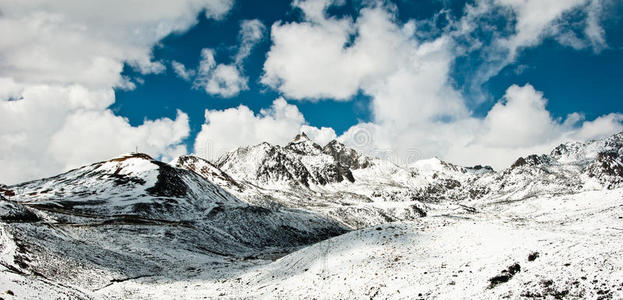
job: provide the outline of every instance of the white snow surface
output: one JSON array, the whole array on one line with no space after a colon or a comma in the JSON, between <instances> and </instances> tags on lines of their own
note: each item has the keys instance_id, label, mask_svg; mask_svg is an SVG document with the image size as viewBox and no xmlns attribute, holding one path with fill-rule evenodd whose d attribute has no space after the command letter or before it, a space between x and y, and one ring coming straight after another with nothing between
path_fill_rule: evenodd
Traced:
<instances>
[{"instance_id":1,"label":"white snow surface","mask_svg":"<svg viewBox=\"0 0 623 300\"><path fill-rule=\"evenodd\" d=\"M557 196L549 198L533 198L508 204L489 204L478 207L479 213L428 216L412 222L387 224L356 231L318 243L271 262L224 271L214 280L212 271L181 281L159 278L124 282L102 290L96 295L114 298L126 295L142 299L168 299L173 298L200 299L204 297L259 298L359 299L367 298L427 299L431 298L452 299L551 298L559 297L581 299L603 296L613 299L623 298L623 243L620 238L623 222L622 189L604 192L585 192L570 196ZM506 282L491 287L490 280L514 264L519 264L520 270ZM536 253L538 257L531 261L528 257Z\"/></svg>"},{"instance_id":2,"label":"white snow surface","mask_svg":"<svg viewBox=\"0 0 623 300\"><path fill-rule=\"evenodd\" d=\"M11 186L0 185L0 292L3 299L201 299L210 298L309 299L623 299L623 132L602 140L559 145L551 153L520 158L511 167L497 172L489 168L457 166L435 158L419 161L405 167L362 154L334 141L323 147L300 135L285 147L266 143L234 150L213 163L194 156L180 156L173 167L136 152L87 166L53 177Z\"/></svg>"}]
</instances>

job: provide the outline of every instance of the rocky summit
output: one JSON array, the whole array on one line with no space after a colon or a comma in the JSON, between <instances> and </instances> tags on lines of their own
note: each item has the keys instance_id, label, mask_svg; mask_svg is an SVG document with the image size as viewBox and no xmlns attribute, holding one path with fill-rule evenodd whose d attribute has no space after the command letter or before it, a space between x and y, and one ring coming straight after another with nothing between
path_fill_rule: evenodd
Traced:
<instances>
[{"instance_id":1,"label":"rocky summit","mask_svg":"<svg viewBox=\"0 0 623 300\"><path fill-rule=\"evenodd\" d=\"M364 154L335 140L319 146L302 133L285 145L262 144L236 149L211 162L192 155L180 157L169 164L135 152L84 166L56 176L15 185L0 185L0 285L7 296L26 299L197 299L222 297L281 298L394 298L401 294L406 298L588 298L615 299L623 297L623 263L621 235L623 228L623 132L597 141L564 143L548 153L518 158L509 168L497 171L487 166L463 167L433 157L402 166Z\"/></svg>"}]
</instances>

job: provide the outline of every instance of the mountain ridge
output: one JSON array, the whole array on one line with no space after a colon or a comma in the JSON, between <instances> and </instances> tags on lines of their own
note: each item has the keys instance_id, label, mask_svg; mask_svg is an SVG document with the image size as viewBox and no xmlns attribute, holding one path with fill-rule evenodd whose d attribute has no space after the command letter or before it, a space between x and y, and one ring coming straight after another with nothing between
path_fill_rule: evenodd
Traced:
<instances>
[{"instance_id":1,"label":"mountain ridge","mask_svg":"<svg viewBox=\"0 0 623 300\"><path fill-rule=\"evenodd\" d=\"M600 140L561 144L548 154L523 156L507 169L496 171L487 166L463 167L434 158L402 166L363 154L334 140L321 147L302 134L284 146L265 143L233 150L214 163L195 156L181 156L169 165L142 153L131 153L81 167L52 177L9 186L0 184L0 275L0 283L31 299L47 296L78 298L173 298L172 291L183 291L183 297L224 296L242 297L301 296L319 293L323 289L309 282L341 282L353 272L366 279L361 283L349 280L326 291L335 298L366 295L342 289L355 286L388 297L397 292L379 287L376 272L389 279L401 276L395 288L412 293L416 287L432 297L465 294L490 297L516 296L515 289L531 295L597 295L592 285L612 285L617 279L572 284L580 271L602 279L606 271L596 268L592 247L597 243L604 254L598 260L612 266L623 265L616 254L622 246L618 240L623 182L623 132ZM541 250L543 262L535 265L561 275L555 291L538 283L543 274L536 269L517 275L511 283L492 288L486 278L496 278L495 270L509 267L509 257L524 264L521 256ZM497 237L509 233L528 242L529 247L484 238L493 231ZM490 249L481 243L491 243L491 254L470 253L471 249ZM575 246L583 249L577 260L567 251ZM207 289L197 292L186 288L193 281ZM466 276L468 280L454 286L445 282ZM454 264L456 251L467 253L458 260L462 265ZM328 266L328 259L341 264L333 271ZM362 269L362 262L373 262L372 270ZM280 274L289 274L287 281L276 281ZM572 268L558 260L563 258L572 262ZM305 290L287 285L297 281ZM157 287L158 295L152 294L147 286ZM419 284L434 277L434 284ZM418 275L423 269L433 277ZM450 266L446 272L437 263ZM369 248L357 253L361 244ZM419 244L423 236L429 244Z\"/></svg>"}]
</instances>

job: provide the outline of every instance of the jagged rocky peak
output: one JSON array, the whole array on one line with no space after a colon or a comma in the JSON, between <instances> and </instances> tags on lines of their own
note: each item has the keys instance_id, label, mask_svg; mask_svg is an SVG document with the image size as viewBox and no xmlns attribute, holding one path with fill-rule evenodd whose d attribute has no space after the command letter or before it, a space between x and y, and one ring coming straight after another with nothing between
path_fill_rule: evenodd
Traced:
<instances>
[{"instance_id":1,"label":"jagged rocky peak","mask_svg":"<svg viewBox=\"0 0 623 300\"><path fill-rule=\"evenodd\" d=\"M345 180L352 182L355 180L351 170L368 166L367 159L357 152L342 145L338 147L335 143L322 147L311 140L305 133L301 133L285 146L273 145L264 143L249 147L241 147L226 154L217 160L216 166L238 181L249 181L257 184L278 183L285 183L309 187L313 185L325 185L331 183L341 182Z\"/></svg>"},{"instance_id":2,"label":"jagged rocky peak","mask_svg":"<svg viewBox=\"0 0 623 300\"><path fill-rule=\"evenodd\" d=\"M569 142L561 144L553 149L549 154L535 155L535 154L519 158L510 168L515 168L523 166L544 166L556 164L569 165L586 166L592 164L597 161L601 162L608 161L616 162L617 157L623 156L623 131L606 138L584 142Z\"/></svg>"},{"instance_id":3,"label":"jagged rocky peak","mask_svg":"<svg viewBox=\"0 0 623 300\"><path fill-rule=\"evenodd\" d=\"M472 167L467 167L468 170L470 170L478 172L494 173L495 171L491 166L487 165L476 165Z\"/></svg>"},{"instance_id":4,"label":"jagged rocky peak","mask_svg":"<svg viewBox=\"0 0 623 300\"><path fill-rule=\"evenodd\" d=\"M535 166L551 164L553 161L551 157L547 155L537 155L533 154L525 157L521 157L516 160L511 166L512 169L524 166L533 167Z\"/></svg>"},{"instance_id":5,"label":"jagged rocky peak","mask_svg":"<svg viewBox=\"0 0 623 300\"><path fill-rule=\"evenodd\" d=\"M317 155L322 152L322 147L314 142L303 132L298 134L294 139L285 146L285 149L290 150L298 154L303 155Z\"/></svg>"},{"instance_id":6,"label":"jagged rocky peak","mask_svg":"<svg viewBox=\"0 0 623 300\"><path fill-rule=\"evenodd\" d=\"M593 150L594 155L596 152L595 159L586 167L585 172L589 177L594 178L603 185L609 189L619 188L623 186L623 132L621 132L601 141L595 141L588 144L586 148L595 148L595 144L598 144L597 151Z\"/></svg>"},{"instance_id":7,"label":"jagged rocky peak","mask_svg":"<svg viewBox=\"0 0 623 300\"><path fill-rule=\"evenodd\" d=\"M363 155L354 149L346 147L345 145L341 143L336 140L333 140L322 148L322 152L333 157L334 160L338 162L343 166L347 168L355 170L358 169L366 168L372 165L372 160L369 158Z\"/></svg>"},{"instance_id":8,"label":"jagged rocky peak","mask_svg":"<svg viewBox=\"0 0 623 300\"><path fill-rule=\"evenodd\" d=\"M302 132L295 136L295 138L289 143L298 143L302 142L311 141L307 135L303 132Z\"/></svg>"}]
</instances>

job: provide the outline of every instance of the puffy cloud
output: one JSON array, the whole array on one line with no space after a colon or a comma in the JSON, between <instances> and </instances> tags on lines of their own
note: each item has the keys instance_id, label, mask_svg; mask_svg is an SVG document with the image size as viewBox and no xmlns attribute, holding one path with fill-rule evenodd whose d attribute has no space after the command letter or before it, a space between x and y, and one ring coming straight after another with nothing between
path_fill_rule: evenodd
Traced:
<instances>
[{"instance_id":1,"label":"puffy cloud","mask_svg":"<svg viewBox=\"0 0 623 300\"><path fill-rule=\"evenodd\" d=\"M264 66L265 74L261 81L295 99L324 99L348 100L360 91L373 97L373 111L377 122L409 124L445 117L454 118L465 114L466 110L459 94L448 83L448 72L454 57L451 52L452 41L445 36L425 43L413 39L414 23L407 23L401 26L396 24L393 14L383 6L363 8L354 24L350 19L329 18L317 11L327 6L318 1L311 3L303 2L299 4L306 16L306 22L273 25L271 34L273 43ZM443 102L435 100L445 98Z\"/></svg>"},{"instance_id":2,"label":"puffy cloud","mask_svg":"<svg viewBox=\"0 0 623 300\"><path fill-rule=\"evenodd\" d=\"M195 76L195 71L193 70L187 70L185 66L183 64L176 61L172 61L171 64L172 67L177 76L187 81L191 80L191 78Z\"/></svg>"},{"instance_id":3,"label":"puffy cloud","mask_svg":"<svg viewBox=\"0 0 623 300\"><path fill-rule=\"evenodd\" d=\"M547 151L564 140L613 133L621 126L618 115L599 118L593 122L583 121L580 114L570 114L564 121L553 118L547 110L545 97L530 85L509 87L504 97L482 118L475 117L469 109L467 100L455 88L450 76L450 70L457 57L481 50L486 61L477 72L476 80L480 85L514 60L521 49L538 45L545 36L561 33L552 29L566 12L583 7L589 2L581 0L547 1L483 0L468 6L461 20L453 21L436 35L418 32L421 21L398 22L395 16L395 8L376 3L363 7L356 19L332 17L327 16L326 9L335 2L318 0L294 2L305 17L299 22L273 24L271 31L272 45L264 65L263 83L294 99L332 99L340 101L349 100L360 91L371 97L372 122L355 125L338 138L345 143L372 155L388 158L394 162L407 164L417 159L437 156L458 163L467 164L488 163L497 168L507 167L519 155ZM509 25L513 28L505 35L494 33L490 41L481 41L474 32L496 30L486 26L489 15L501 13L513 20Z\"/></svg>"},{"instance_id":4,"label":"puffy cloud","mask_svg":"<svg viewBox=\"0 0 623 300\"><path fill-rule=\"evenodd\" d=\"M623 114L615 113L612 113L599 117L592 121L588 121L584 122L580 128L573 133L573 138L580 140L587 140L601 138L611 135L614 133L623 131Z\"/></svg>"},{"instance_id":5,"label":"puffy cloud","mask_svg":"<svg viewBox=\"0 0 623 300\"><path fill-rule=\"evenodd\" d=\"M248 89L248 79L244 74L244 61L250 54L253 48L263 37L264 25L258 20L246 20L242 22L239 34L240 38L240 44L237 52L234 58L234 63L228 64L217 63L215 59L215 52L213 49L205 48L201 50L201 59L197 70L187 70L184 65L178 62L172 62L172 66L177 75L185 80L189 80L194 76L193 87L204 90L209 94L229 98L238 95L240 92Z\"/></svg>"},{"instance_id":6,"label":"puffy cloud","mask_svg":"<svg viewBox=\"0 0 623 300\"><path fill-rule=\"evenodd\" d=\"M142 125L134 127L129 124L127 119L114 115L110 110L104 111L95 111L79 112L71 114L66 118L62 126L51 138L48 153L53 157L63 157L64 169L69 168L87 161L94 161L100 158L112 156L133 151L137 148L141 152L149 153L165 160L170 160L174 157L187 153L182 141L189 135L189 119L185 113L178 110L176 120L165 118L152 121L147 120Z\"/></svg>"},{"instance_id":7,"label":"puffy cloud","mask_svg":"<svg viewBox=\"0 0 623 300\"><path fill-rule=\"evenodd\" d=\"M524 86L512 86L508 88L504 97L494 105L485 118L481 119L471 116L454 120L450 122L435 122L423 123L410 127L395 126L379 123L362 123L354 126L338 138L348 145L361 150L371 155L388 158L396 163L409 164L418 159L436 156L454 163L466 165L489 164L498 169L508 167L517 157L533 153L546 153L562 142L576 140L580 141L608 136L623 130L623 114L611 114L600 117L592 121L584 121L583 116L577 113L570 114L563 120L553 118L545 107L547 101L542 94L529 84Z\"/></svg>"},{"instance_id":8,"label":"puffy cloud","mask_svg":"<svg viewBox=\"0 0 623 300\"><path fill-rule=\"evenodd\" d=\"M579 8L584 8L587 0L542 1L538 0L482 0L473 5L467 5L466 15L458 21L449 19L450 25L442 29L443 34L433 41L419 42L415 37L428 35L417 30L426 21L412 21L399 25L394 15L396 8L374 2L360 10L355 21L348 17L339 18L327 16L326 9L337 2L325 0L295 1L294 6L301 10L304 16L303 22L275 23L271 29L272 45L264 65L265 73L260 82L280 91L292 99L324 99L347 100L360 91L370 94L377 90L376 86L386 78L401 72L407 75L424 74L418 70L429 67L428 72L433 71L433 76L438 76L437 85L445 84L447 70L456 57L474 51L481 51L488 61L482 64L472 80L474 90L480 90L480 86L507 65L514 62L519 52L524 48L538 45L545 36L557 35L561 42L578 47L583 47L584 42L568 31L555 30L566 12ZM488 23L500 21L486 19L493 15L503 14L507 19L512 30L505 35L497 32L498 28ZM476 32L490 32L494 39L484 44ZM596 22L590 22L598 10L591 5L588 18L589 27ZM445 89L445 94L453 94L452 89Z\"/></svg>"},{"instance_id":9,"label":"puffy cloud","mask_svg":"<svg viewBox=\"0 0 623 300\"><path fill-rule=\"evenodd\" d=\"M198 75L194 82L194 86L202 88L209 94L216 95L227 98L238 95L242 91L248 89L247 82L248 80L235 65L230 65L220 64L215 67L207 70L207 72L203 71L198 72Z\"/></svg>"},{"instance_id":10,"label":"puffy cloud","mask_svg":"<svg viewBox=\"0 0 623 300\"><path fill-rule=\"evenodd\" d=\"M305 133L311 140L322 146L326 145L333 140L337 139L337 135L333 129L328 127L323 127L319 128L307 125L302 125L300 131Z\"/></svg>"},{"instance_id":11,"label":"puffy cloud","mask_svg":"<svg viewBox=\"0 0 623 300\"><path fill-rule=\"evenodd\" d=\"M306 125L304 117L295 105L289 104L282 98L277 98L268 109L262 109L257 115L245 105L223 110L206 110L205 115L206 122L202 126L200 133L196 136L194 153L210 160L216 159L224 153L239 147L267 142L275 144L284 144L290 141L300 132L305 132L313 140L324 145L331 139L335 138L335 132L329 128L317 128Z\"/></svg>"},{"instance_id":12,"label":"puffy cloud","mask_svg":"<svg viewBox=\"0 0 623 300\"><path fill-rule=\"evenodd\" d=\"M261 41L264 35L265 27L261 21L255 19L253 20L244 20L241 24L240 33L239 31L240 45L238 51L235 57L235 65L241 65L244 61L250 54L252 50L259 41Z\"/></svg>"},{"instance_id":13,"label":"puffy cloud","mask_svg":"<svg viewBox=\"0 0 623 300\"><path fill-rule=\"evenodd\" d=\"M171 32L182 31L195 23L197 13L205 8L208 14L221 17L232 5L232 0L144 1L129 2L116 0L98 4L76 0L61 0L52 2L36 1L3 1L0 7L2 14L0 21L0 34L3 38L0 42L0 77L13 77L17 82L51 83L65 84L69 82L93 87L112 86L119 82L119 78L124 62L128 62L142 73L157 73L163 71L164 67L160 62L151 62L151 49L154 44Z\"/></svg>"},{"instance_id":14,"label":"puffy cloud","mask_svg":"<svg viewBox=\"0 0 623 300\"><path fill-rule=\"evenodd\" d=\"M545 107L547 102L542 93L538 92L530 84L522 87L514 85L507 89L506 93L502 101L495 104L488 113L483 123L486 133L478 138L477 142L485 146L505 148L522 147L537 145L549 141L553 138L560 136L562 129L557 121L552 119Z\"/></svg>"},{"instance_id":15,"label":"puffy cloud","mask_svg":"<svg viewBox=\"0 0 623 300\"><path fill-rule=\"evenodd\" d=\"M185 151L182 140L189 133L188 116L180 112L174 120L169 119L147 120L140 126L132 126L127 119L116 116L107 108L114 102L114 88L135 89L135 83L120 74L125 62L142 74L162 72L166 69L162 62L153 61L151 49L162 38L173 32L181 32L197 22L197 15L203 10L209 17L220 18L233 6L232 0L139 1L126 2L116 0L100 3L71 0L53 1L0 1L0 110L0 165L4 171L0 176L0 182L11 183L52 175L64 170L97 160L106 159L124 152L133 151L135 147L154 156L167 158Z\"/></svg>"},{"instance_id":16,"label":"puffy cloud","mask_svg":"<svg viewBox=\"0 0 623 300\"><path fill-rule=\"evenodd\" d=\"M605 30L601 27L600 22L602 11L604 10L603 3L604 0L593 0L590 4L587 15L586 26L584 32L588 38L595 52L599 52L604 49L608 47L605 37Z\"/></svg>"},{"instance_id":17,"label":"puffy cloud","mask_svg":"<svg viewBox=\"0 0 623 300\"><path fill-rule=\"evenodd\" d=\"M63 87L44 85L23 86L22 101L0 101L0 138L3 142L0 146L1 159L0 163L5 171L0 174L0 182L11 183L53 175L61 171L94 161L106 159L124 153L134 151L135 147L156 157L169 157L183 149L182 140L189 132L188 117L180 112L175 120L165 118L152 121L146 121L140 126L131 126L126 119L117 116L105 108L114 102L114 92L110 89L88 89L80 85L72 85Z\"/></svg>"}]
</instances>

